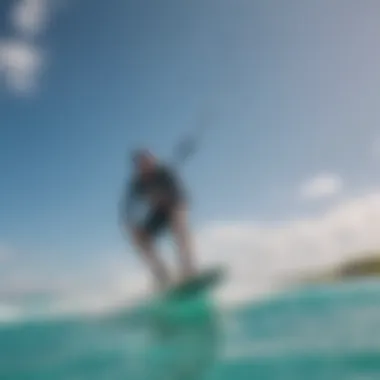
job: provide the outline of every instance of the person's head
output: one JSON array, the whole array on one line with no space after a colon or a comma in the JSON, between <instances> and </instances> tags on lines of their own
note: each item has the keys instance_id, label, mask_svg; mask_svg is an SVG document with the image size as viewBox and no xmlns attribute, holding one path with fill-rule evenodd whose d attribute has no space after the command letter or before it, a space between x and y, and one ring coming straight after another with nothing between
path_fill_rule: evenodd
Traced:
<instances>
[{"instance_id":1,"label":"person's head","mask_svg":"<svg viewBox=\"0 0 380 380\"><path fill-rule=\"evenodd\" d=\"M155 169L156 163L156 159L150 151L146 150L139 150L134 152L132 156L132 160L136 170L140 173L143 174L148 174Z\"/></svg>"}]
</instances>

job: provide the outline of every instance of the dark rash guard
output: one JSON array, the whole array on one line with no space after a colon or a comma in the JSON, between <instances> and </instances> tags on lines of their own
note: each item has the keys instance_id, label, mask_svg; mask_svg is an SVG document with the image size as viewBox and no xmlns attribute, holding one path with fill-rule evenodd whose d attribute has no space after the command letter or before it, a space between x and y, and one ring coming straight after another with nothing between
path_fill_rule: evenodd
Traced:
<instances>
[{"instance_id":1,"label":"dark rash guard","mask_svg":"<svg viewBox=\"0 0 380 380\"><path fill-rule=\"evenodd\" d=\"M185 195L179 179L174 171L170 168L164 165L159 165L153 172L146 176L137 175L133 177L128 187L125 202L123 208L123 216L124 222L130 221L135 205L137 201L143 201L147 203L151 209L156 209L162 207L151 200L157 197L165 200L164 207L171 207L185 200Z\"/></svg>"}]
</instances>

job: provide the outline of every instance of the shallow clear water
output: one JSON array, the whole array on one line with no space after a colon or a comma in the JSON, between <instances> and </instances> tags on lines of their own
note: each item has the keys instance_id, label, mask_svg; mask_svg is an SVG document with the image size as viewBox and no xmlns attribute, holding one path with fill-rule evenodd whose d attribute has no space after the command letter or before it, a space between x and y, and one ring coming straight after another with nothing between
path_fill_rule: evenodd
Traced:
<instances>
[{"instance_id":1,"label":"shallow clear water","mask_svg":"<svg viewBox=\"0 0 380 380\"><path fill-rule=\"evenodd\" d=\"M371 281L336 285L332 287L312 288L275 297L260 303L252 303L237 310L219 312L207 297L199 297L180 302L152 305L150 310L138 311L122 310L109 316L73 318L69 320L39 321L0 325L0 380L33 379L75 380L120 379L182 379L208 379L212 380L251 379L367 380L380 378L380 282Z\"/></svg>"}]
</instances>

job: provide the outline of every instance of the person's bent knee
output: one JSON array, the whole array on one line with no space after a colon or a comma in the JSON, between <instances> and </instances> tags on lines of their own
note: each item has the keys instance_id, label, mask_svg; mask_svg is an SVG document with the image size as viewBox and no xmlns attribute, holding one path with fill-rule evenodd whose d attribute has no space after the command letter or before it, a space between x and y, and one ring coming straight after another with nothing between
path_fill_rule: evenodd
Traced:
<instances>
[{"instance_id":1,"label":"person's bent knee","mask_svg":"<svg viewBox=\"0 0 380 380\"><path fill-rule=\"evenodd\" d=\"M174 224L183 225L181 224L186 224L188 215L187 209L187 205L182 203L173 207L171 215L172 216L171 219Z\"/></svg>"}]
</instances>

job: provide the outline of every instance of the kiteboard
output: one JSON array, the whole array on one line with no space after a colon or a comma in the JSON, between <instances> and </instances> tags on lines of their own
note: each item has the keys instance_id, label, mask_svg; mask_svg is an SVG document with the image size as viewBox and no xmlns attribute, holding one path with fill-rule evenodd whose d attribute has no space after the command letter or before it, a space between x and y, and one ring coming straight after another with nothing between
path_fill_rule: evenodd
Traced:
<instances>
[{"instance_id":1,"label":"kiteboard","mask_svg":"<svg viewBox=\"0 0 380 380\"><path fill-rule=\"evenodd\" d=\"M165 298L178 298L187 297L208 291L213 287L220 283L224 276L224 271L222 267L214 267L201 272L194 276L190 278L175 284L170 287L164 294Z\"/></svg>"},{"instance_id":2,"label":"kiteboard","mask_svg":"<svg viewBox=\"0 0 380 380\"><path fill-rule=\"evenodd\" d=\"M224 268L220 267L214 267L199 272L194 276L184 281L172 285L167 289L159 294L119 313L108 319L108 323L112 325L128 325L133 327L150 325L152 320L156 320L165 321L170 324L176 321L183 322L196 319L207 313L209 306L208 296L205 298L206 294L220 283L224 277Z\"/></svg>"}]
</instances>

